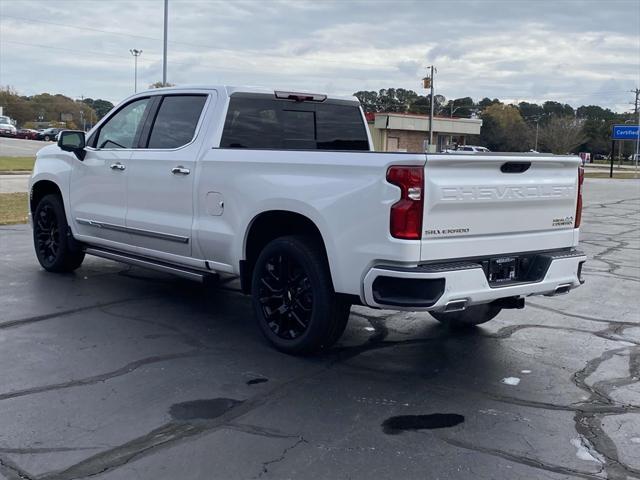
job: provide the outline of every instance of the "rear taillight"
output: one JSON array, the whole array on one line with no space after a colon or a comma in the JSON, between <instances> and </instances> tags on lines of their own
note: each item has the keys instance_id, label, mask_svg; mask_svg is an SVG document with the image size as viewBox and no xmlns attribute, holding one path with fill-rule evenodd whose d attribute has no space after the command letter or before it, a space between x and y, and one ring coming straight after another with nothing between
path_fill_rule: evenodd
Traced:
<instances>
[{"instance_id":1,"label":"rear taillight","mask_svg":"<svg viewBox=\"0 0 640 480\"><path fill-rule=\"evenodd\" d=\"M422 166L393 166L388 169L386 178L388 182L401 188L401 199L392 205L390 213L390 233L395 238L416 240L422 238L422 228L424 188L424 170Z\"/></svg>"},{"instance_id":2,"label":"rear taillight","mask_svg":"<svg viewBox=\"0 0 640 480\"><path fill-rule=\"evenodd\" d=\"M582 195L582 190L584 179L584 168L580 166L578 169L578 179L577 198L577 202L575 218L575 223L574 227L577 228L581 225L582 208L583 204Z\"/></svg>"}]
</instances>

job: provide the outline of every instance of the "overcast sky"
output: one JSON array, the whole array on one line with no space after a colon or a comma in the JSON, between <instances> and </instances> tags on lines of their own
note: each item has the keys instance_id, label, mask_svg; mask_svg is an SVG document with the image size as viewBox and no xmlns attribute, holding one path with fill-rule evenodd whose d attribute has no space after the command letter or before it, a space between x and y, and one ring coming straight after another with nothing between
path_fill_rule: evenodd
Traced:
<instances>
[{"instance_id":1,"label":"overcast sky","mask_svg":"<svg viewBox=\"0 0 640 480\"><path fill-rule=\"evenodd\" d=\"M621 111L631 110L632 89L640 86L640 0L596 0L392 1L253 1L169 0L168 81L178 84L203 84L260 85L343 94L398 86L422 93L420 79L431 62L437 66L436 91L448 98L470 96L477 100L486 96L507 101L563 101L572 105L595 104ZM108 99L116 103L133 92L133 61L129 49L142 49L137 80L143 87L162 79L162 42L163 0L0 0L0 85L9 85L26 95L44 92Z\"/></svg>"}]
</instances>

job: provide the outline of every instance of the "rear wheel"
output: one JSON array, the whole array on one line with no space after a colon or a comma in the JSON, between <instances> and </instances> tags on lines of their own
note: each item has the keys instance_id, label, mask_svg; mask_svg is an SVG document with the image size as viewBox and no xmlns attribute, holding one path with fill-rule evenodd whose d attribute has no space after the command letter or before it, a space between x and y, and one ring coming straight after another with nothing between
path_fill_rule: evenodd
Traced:
<instances>
[{"instance_id":1,"label":"rear wheel","mask_svg":"<svg viewBox=\"0 0 640 480\"><path fill-rule=\"evenodd\" d=\"M468 307L464 310L457 312L429 312L434 318L443 324L451 328L469 328L490 321L498 315L502 309L501 307L489 304L481 304Z\"/></svg>"},{"instance_id":2,"label":"rear wheel","mask_svg":"<svg viewBox=\"0 0 640 480\"><path fill-rule=\"evenodd\" d=\"M67 236L69 230L61 198L57 195L51 194L43 197L38 204L33 215L33 236L35 252L40 264L45 270L53 272L69 272L78 268L82 263L85 255L83 251L77 248L73 249Z\"/></svg>"},{"instance_id":3,"label":"rear wheel","mask_svg":"<svg viewBox=\"0 0 640 480\"><path fill-rule=\"evenodd\" d=\"M286 236L271 241L258 256L253 272L252 285L253 303L256 319L263 334L278 350L293 354L306 354L330 347L342 334L348 321L350 306L334 292L330 274L323 249L313 238L304 236Z\"/></svg>"},{"instance_id":4,"label":"rear wheel","mask_svg":"<svg viewBox=\"0 0 640 480\"><path fill-rule=\"evenodd\" d=\"M44 138L45 141L50 141L50 137L49 135L45 135Z\"/></svg>"}]
</instances>

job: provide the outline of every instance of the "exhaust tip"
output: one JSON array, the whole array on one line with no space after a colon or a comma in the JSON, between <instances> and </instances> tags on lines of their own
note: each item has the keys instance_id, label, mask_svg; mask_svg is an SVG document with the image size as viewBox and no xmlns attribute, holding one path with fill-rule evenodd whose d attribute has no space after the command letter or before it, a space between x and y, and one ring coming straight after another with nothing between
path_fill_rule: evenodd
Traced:
<instances>
[{"instance_id":1,"label":"exhaust tip","mask_svg":"<svg viewBox=\"0 0 640 480\"><path fill-rule=\"evenodd\" d=\"M466 299L461 299L457 300L454 300L450 301L445 305L444 312L453 312L465 310L467 305L468 300Z\"/></svg>"},{"instance_id":2,"label":"exhaust tip","mask_svg":"<svg viewBox=\"0 0 640 480\"><path fill-rule=\"evenodd\" d=\"M554 296L567 294L569 293L571 288L571 284L564 284L556 287L556 288L552 293L545 295L548 296Z\"/></svg>"}]
</instances>

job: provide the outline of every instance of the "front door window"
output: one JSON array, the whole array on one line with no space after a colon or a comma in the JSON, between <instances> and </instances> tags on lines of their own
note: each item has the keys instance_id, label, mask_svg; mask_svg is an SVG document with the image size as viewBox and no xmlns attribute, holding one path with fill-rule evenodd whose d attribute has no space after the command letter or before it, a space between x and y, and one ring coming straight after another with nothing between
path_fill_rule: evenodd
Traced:
<instances>
[{"instance_id":1,"label":"front door window","mask_svg":"<svg viewBox=\"0 0 640 480\"><path fill-rule=\"evenodd\" d=\"M145 111L150 101L150 98L144 98L135 101L127 105L119 111L102 126L98 135L96 147L100 149L107 148L111 149L118 148L135 148L135 144Z\"/></svg>"}]
</instances>

